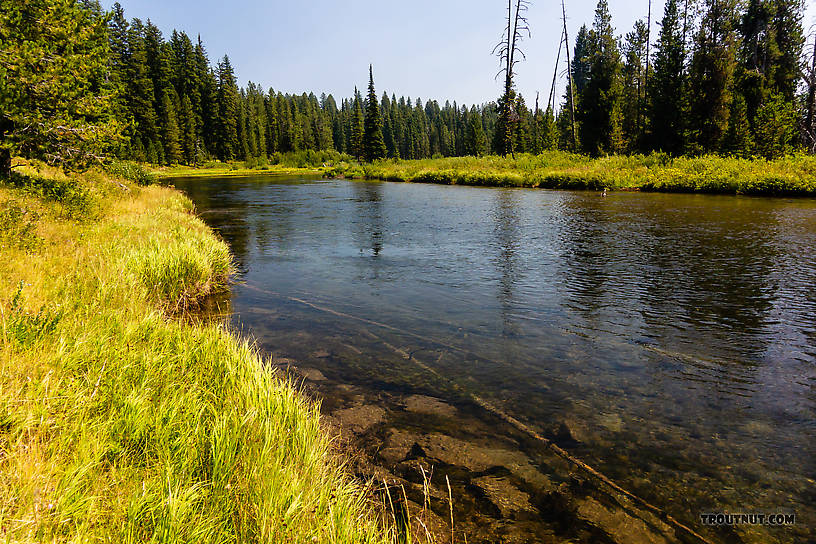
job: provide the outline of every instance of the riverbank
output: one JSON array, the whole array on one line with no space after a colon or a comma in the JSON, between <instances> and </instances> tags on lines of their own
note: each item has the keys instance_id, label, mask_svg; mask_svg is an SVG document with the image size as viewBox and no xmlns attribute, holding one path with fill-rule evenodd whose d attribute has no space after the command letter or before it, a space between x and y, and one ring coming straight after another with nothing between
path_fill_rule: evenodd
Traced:
<instances>
[{"instance_id":1,"label":"riverbank","mask_svg":"<svg viewBox=\"0 0 816 544\"><path fill-rule=\"evenodd\" d=\"M326 170L326 175L394 181L484 186L603 190L638 190L642 191L787 196L816 196L816 157L803 155L772 161L760 159L742 159L713 156L672 158L662 154L593 158L554 150L537 155L519 154L516 158L495 156L446 158L404 161L387 160L359 166L343 164Z\"/></svg>"},{"instance_id":2,"label":"riverbank","mask_svg":"<svg viewBox=\"0 0 816 544\"><path fill-rule=\"evenodd\" d=\"M238 164L223 163L218 166L212 167L198 167L180 166L151 168L151 172L158 178L193 177L224 177L239 176L262 175L267 174L274 175L321 174L323 169L315 167L294 167L279 165L269 165L262 167L247 168Z\"/></svg>"},{"instance_id":3,"label":"riverbank","mask_svg":"<svg viewBox=\"0 0 816 544\"><path fill-rule=\"evenodd\" d=\"M191 201L173 189L138 184L97 172L66 176L58 171L28 166L0 184L0 533L8 541L222 542L227 541L295 542L387 542L394 536L377 520L365 489L347 477L319 420L319 408L269 369L254 348L217 324L181 318L206 296L227 288L232 266L228 248L193 213Z\"/></svg>"}]
</instances>

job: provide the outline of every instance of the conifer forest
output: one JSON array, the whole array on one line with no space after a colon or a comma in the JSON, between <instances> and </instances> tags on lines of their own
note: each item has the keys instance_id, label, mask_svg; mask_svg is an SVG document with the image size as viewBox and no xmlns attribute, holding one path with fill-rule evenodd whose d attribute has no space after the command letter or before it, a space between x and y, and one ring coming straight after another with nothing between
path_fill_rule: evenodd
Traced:
<instances>
[{"instance_id":1,"label":"conifer forest","mask_svg":"<svg viewBox=\"0 0 816 544\"><path fill-rule=\"evenodd\" d=\"M807 42L803 21L804 0L668 0L659 23L659 32L651 37L645 19L619 37L606 0L599 0L593 20L582 26L573 40L561 35L570 64L560 59L557 70L569 82L563 96L525 97L514 90L513 76L521 59L519 49L528 29L524 13L526 2L508 2L507 34L497 48L506 85L496 102L468 105L375 91L374 66L365 96L357 90L345 98L318 93L286 94L251 83L239 88L230 58L210 59L203 38L174 31L167 37L149 20L128 19L119 3L108 14L96 2L75 0L33 0L22 3L6 1L0 18L2 46L0 61L0 141L7 164L10 153L37 156L53 163L86 163L111 157L155 164L199 165L208 160L251 161L294 151L334 151L368 161L383 157L407 159L525 153L559 149L596 156L660 151L674 156L712 154L773 159L795 152L816 152L816 47ZM522 69L535 70L536 59L530 58Z\"/></svg>"}]
</instances>

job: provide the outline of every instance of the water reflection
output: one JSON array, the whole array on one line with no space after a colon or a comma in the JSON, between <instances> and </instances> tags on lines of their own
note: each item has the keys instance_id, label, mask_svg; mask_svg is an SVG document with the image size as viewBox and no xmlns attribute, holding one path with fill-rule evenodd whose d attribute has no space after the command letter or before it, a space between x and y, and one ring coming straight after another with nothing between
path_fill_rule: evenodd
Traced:
<instances>
[{"instance_id":1,"label":"water reflection","mask_svg":"<svg viewBox=\"0 0 816 544\"><path fill-rule=\"evenodd\" d=\"M516 254L520 236L519 227L519 218L516 212L516 192L509 190L500 190L495 192L495 202L491 215L494 222L494 229L497 254L493 259L497 270L499 279L498 298L501 309L502 331L502 336L506 338L517 336L520 332L518 327L514 325L513 316L515 304L514 295L514 288L520 279L516 264Z\"/></svg>"},{"instance_id":2,"label":"water reflection","mask_svg":"<svg viewBox=\"0 0 816 544\"><path fill-rule=\"evenodd\" d=\"M383 248L383 237L384 225L382 213L382 183L359 183L354 185L356 208L356 215L351 221L355 228L361 254L368 253L369 249L371 256L378 257Z\"/></svg>"}]
</instances>

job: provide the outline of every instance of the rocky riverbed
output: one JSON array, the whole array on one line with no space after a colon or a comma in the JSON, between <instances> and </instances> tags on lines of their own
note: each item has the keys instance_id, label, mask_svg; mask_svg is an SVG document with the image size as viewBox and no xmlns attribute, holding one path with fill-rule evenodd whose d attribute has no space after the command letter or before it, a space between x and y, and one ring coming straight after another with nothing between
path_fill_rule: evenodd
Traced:
<instances>
[{"instance_id":1,"label":"rocky riverbed","mask_svg":"<svg viewBox=\"0 0 816 544\"><path fill-rule=\"evenodd\" d=\"M644 543L700 542L601 483L542 444L491 413L474 406L457 406L429 395L370 389L335 381L316 368L302 366L280 354L273 359L275 367L302 382L304 392L321 401L325 424L349 457L351 470L362 480L374 482L386 503L393 502L398 520L411 519L411 536L425 541L450 542L452 533L456 542L483 543L569 542ZM557 422L551 431L565 440L578 441L582 431L578 423ZM328 352L316 351L313 358L330 357ZM453 500L453 529L451 529L451 496Z\"/></svg>"}]
</instances>

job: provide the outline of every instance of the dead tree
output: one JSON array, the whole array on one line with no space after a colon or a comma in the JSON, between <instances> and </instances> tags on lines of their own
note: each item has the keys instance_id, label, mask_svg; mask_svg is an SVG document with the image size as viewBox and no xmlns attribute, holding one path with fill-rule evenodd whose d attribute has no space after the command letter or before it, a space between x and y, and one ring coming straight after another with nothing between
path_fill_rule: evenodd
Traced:
<instances>
[{"instance_id":1,"label":"dead tree","mask_svg":"<svg viewBox=\"0 0 816 544\"><path fill-rule=\"evenodd\" d=\"M529 6L529 0L515 0L515 14L513 8L514 0L508 0L506 33L494 48L493 53L499 57L502 67L495 77L504 74L505 81L498 126L500 132L498 142L502 156L506 156L508 152L514 157L513 134L513 127L518 120L518 115L514 107L513 79L515 74L515 65L526 58L519 46L525 34L530 37L530 31L528 21L525 15Z\"/></svg>"},{"instance_id":2,"label":"dead tree","mask_svg":"<svg viewBox=\"0 0 816 544\"><path fill-rule=\"evenodd\" d=\"M816 33L814 36L814 45L813 52L809 67L805 66L804 76L808 90L806 101L806 115L803 130L805 141L811 153L816 153Z\"/></svg>"},{"instance_id":3,"label":"dead tree","mask_svg":"<svg viewBox=\"0 0 816 544\"><path fill-rule=\"evenodd\" d=\"M577 136L575 116L575 106L574 89L572 68L570 60L569 45L569 41L566 22L565 2L562 0L562 16L564 41L566 45L566 53L567 69L569 84L569 102L571 110L571 128L573 144L573 148L577 150Z\"/></svg>"}]
</instances>

